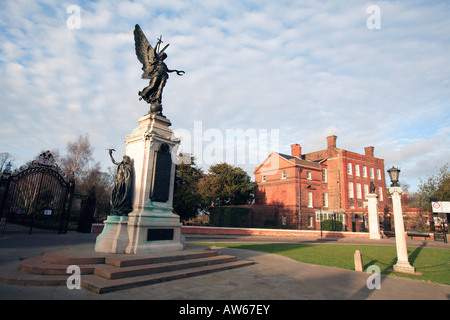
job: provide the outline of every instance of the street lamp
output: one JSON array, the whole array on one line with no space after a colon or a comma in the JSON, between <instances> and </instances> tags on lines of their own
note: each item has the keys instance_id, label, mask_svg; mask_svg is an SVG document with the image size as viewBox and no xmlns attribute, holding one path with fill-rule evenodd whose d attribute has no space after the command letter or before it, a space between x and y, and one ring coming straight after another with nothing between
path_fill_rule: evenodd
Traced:
<instances>
[{"instance_id":1,"label":"street lamp","mask_svg":"<svg viewBox=\"0 0 450 320\"><path fill-rule=\"evenodd\" d=\"M398 183L399 179L399 174L401 171L400 169L396 168L393 165L393 167L387 170L391 181L391 183L390 187L398 187L401 185Z\"/></svg>"},{"instance_id":2,"label":"street lamp","mask_svg":"<svg viewBox=\"0 0 450 320\"><path fill-rule=\"evenodd\" d=\"M389 193L391 194L393 209L395 232L397 255L397 263L394 267L394 271L408 273L412 274L416 273L415 269L410 264L408 260L408 256L407 251L405 230L404 226L401 202L401 195L403 191L398 181L400 171L398 168L392 167L391 169L387 170L389 174L391 180L391 184L389 189Z\"/></svg>"}]
</instances>

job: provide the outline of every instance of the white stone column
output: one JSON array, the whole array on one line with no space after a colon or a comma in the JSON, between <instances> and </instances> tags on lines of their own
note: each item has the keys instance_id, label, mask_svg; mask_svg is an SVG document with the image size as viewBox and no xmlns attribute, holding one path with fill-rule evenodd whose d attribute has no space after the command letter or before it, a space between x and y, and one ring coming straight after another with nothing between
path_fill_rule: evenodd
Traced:
<instances>
[{"instance_id":1,"label":"white stone column","mask_svg":"<svg viewBox=\"0 0 450 320\"><path fill-rule=\"evenodd\" d=\"M379 225L378 204L378 196L372 193L367 195L368 203L368 213L369 225L370 239L381 239L380 229Z\"/></svg>"},{"instance_id":2,"label":"white stone column","mask_svg":"<svg viewBox=\"0 0 450 320\"><path fill-rule=\"evenodd\" d=\"M406 242L406 237L403 219L401 201L402 187L390 187L389 191L392 197L394 219L395 233L397 253L397 263L394 267L394 271L415 274L415 269L409 264Z\"/></svg>"}]
</instances>

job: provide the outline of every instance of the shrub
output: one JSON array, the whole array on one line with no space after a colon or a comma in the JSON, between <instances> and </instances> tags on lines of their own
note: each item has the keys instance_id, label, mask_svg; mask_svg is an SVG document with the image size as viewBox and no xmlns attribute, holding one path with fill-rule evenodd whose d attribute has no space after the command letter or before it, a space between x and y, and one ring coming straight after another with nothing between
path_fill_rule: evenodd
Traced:
<instances>
[{"instance_id":1,"label":"shrub","mask_svg":"<svg viewBox=\"0 0 450 320\"><path fill-rule=\"evenodd\" d=\"M212 207L209 209L210 213L210 222L213 226L218 227L249 227L251 218L251 209L247 208L237 207L232 207L220 206L218 207Z\"/></svg>"},{"instance_id":2,"label":"shrub","mask_svg":"<svg viewBox=\"0 0 450 320\"><path fill-rule=\"evenodd\" d=\"M324 220L322 223L322 230L325 231L341 231L343 230L343 226L342 222L338 221L330 220Z\"/></svg>"}]
</instances>

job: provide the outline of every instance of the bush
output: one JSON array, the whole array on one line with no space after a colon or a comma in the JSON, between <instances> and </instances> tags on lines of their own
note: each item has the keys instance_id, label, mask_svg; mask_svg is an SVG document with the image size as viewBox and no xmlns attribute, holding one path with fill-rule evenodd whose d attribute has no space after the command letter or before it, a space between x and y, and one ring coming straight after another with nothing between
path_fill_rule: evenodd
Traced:
<instances>
[{"instance_id":1,"label":"bush","mask_svg":"<svg viewBox=\"0 0 450 320\"><path fill-rule=\"evenodd\" d=\"M247 208L237 207L232 207L221 206L217 207L212 207L209 209L210 215L210 225L217 227L250 227L251 221L251 209Z\"/></svg>"},{"instance_id":2,"label":"bush","mask_svg":"<svg viewBox=\"0 0 450 320\"><path fill-rule=\"evenodd\" d=\"M342 222L338 221L328 220L324 220L322 223L322 230L325 231L341 231L343 230L343 226Z\"/></svg>"}]
</instances>

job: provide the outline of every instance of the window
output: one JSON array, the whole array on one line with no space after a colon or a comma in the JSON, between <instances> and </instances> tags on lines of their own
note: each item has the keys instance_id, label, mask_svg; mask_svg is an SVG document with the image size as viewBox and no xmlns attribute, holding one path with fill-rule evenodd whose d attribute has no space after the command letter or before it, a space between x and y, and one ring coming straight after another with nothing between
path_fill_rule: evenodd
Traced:
<instances>
[{"instance_id":1,"label":"window","mask_svg":"<svg viewBox=\"0 0 450 320\"><path fill-rule=\"evenodd\" d=\"M266 182L266 176L264 175L262 175L262 182Z\"/></svg>"},{"instance_id":2,"label":"window","mask_svg":"<svg viewBox=\"0 0 450 320\"><path fill-rule=\"evenodd\" d=\"M324 168L322 170L322 182L326 183L327 181L327 170L328 169Z\"/></svg>"},{"instance_id":3,"label":"window","mask_svg":"<svg viewBox=\"0 0 450 320\"><path fill-rule=\"evenodd\" d=\"M353 182L349 182L348 184L349 198L354 198Z\"/></svg>"},{"instance_id":4,"label":"window","mask_svg":"<svg viewBox=\"0 0 450 320\"><path fill-rule=\"evenodd\" d=\"M381 170L379 169L377 169L377 179L380 180L381 180Z\"/></svg>"},{"instance_id":5,"label":"window","mask_svg":"<svg viewBox=\"0 0 450 320\"><path fill-rule=\"evenodd\" d=\"M362 193L361 184L359 183L357 183L357 198L360 199L362 198Z\"/></svg>"},{"instance_id":6,"label":"window","mask_svg":"<svg viewBox=\"0 0 450 320\"><path fill-rule=\"evenodd\" d=\"M365 166L362 167L363 177L367 178L367 167Z\"/></svg>"},{"instance_id":7,"label":"window","mask_svg":"<svg viewBox=\"0 0 450 320\"><path fill-rule=\"evenodd\" d=\"M307 179L310 180L312 179L311 174L311 172L309 171L307 171L306 174Z\"/></svg>"},{"instance_id":8,"label":"window","mask_svg":"<svg viewBox=\"0 0 450 320\"><path fill-rule=\"evenodd\" d=\"M355 176L360 176L359 164L355 164Z\"/></svg>"},{"instance_id":9,"label":"window","mask_svg":"<svg viewBox=\"0 0 450 320\"><path fill-rule=\"evenodd\" d=\"M370 171L370 178L373 179L374 179L374 170L371 166Z\"/></svg>"},{"instance_id":10,"label":"window","mask_svg":"<svg viewBox=\"0 0 450 320\"><path fill-rule=\"evenodd\" d=\"M383 189L384 188L380 187L379 186L378 191L379 195L378 193L379 199L381 201L383 201Z\"/></svg>"},{"instance_id":11,"label":"window","mask_svg":"<svg viewBox=\"0 0 450 320\"><path fill-rule=\"evenodd\" d=\"M347 173L348 175L352 175L352 164L351 163L347 163Z\"/></svg>"},{"instance_id":12,"label":"window","mask_svg":"<svg viewBox=\"0 0 450 320\"><path fill-rule=\"evenodd\" d=\"M286 171L282 171L282 179L286 179Z\"/></svg>"},{"instance_id":13,"label":"window","mask_svg":"<svg viewBox=\"0 0 450 320\"><path fill-rule=\"evenodd\" d=\"M364 187L364 197L367 198L367 196L369 193L369 185L365 184Z\"/></svg>"},{"instance_id":14,"label":"window","mask_svg":"<svg viewBox=\"0 0 450 320\"><path fill-rule=\"evenodd\" d=\"M314 218L313 216L309 216L308 219L308 226L310 227L314 227Z\"/></svg>"},{"instance_id":15,"label":"window","mask_svg":"<svg viewBox=\"0 0 450 320\"><path fill-rule=\"evenodd\" d=\"M328 207L328 193L323 193L323 207Z\"/></svg>"},{"instance_id":16,"label":"window","mask_svg":"<svg viewBox=\"0 0 450 320\"><path fill-rule=\"evenodd\" d=\"M312 208L313 206L313 194L312 192L308 192L308 207Z\"/></svg>"}]
</instances>

